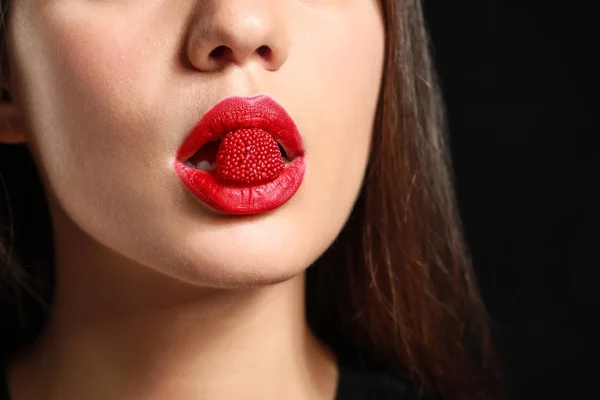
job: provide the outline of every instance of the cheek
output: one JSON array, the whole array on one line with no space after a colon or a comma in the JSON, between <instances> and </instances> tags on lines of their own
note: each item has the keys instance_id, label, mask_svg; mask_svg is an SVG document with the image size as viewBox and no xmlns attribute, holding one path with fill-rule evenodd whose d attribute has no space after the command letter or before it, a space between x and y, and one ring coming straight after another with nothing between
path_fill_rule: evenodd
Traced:
<instances>
[{"instance_id":1,"label":"cheek","mask_svg":"<svg viewBox=\"0 0 600 400\"><path fill-rule=\"evenodd\" d=\"M131 151L139 146L140 133L151 131L153 123L152 80L147 78L153 71L143 65L157 65L140 52L148 47L136 42L125 21L82 2L56 1L27 10L18 9L13 21L20 30L14 32L15 46L19 53L15 55L26 95L24 102L24 111L31 125L30 143L50 181L56 188L64 186L74 187L78 179L98 185L97 180L115 175L108 173L100 174L99 171L110 171L111 167L125 162L135 169L135 160ZM40 21L32 26L18 17L26 17ZM141 152L148 155L149 148Z\"/></svg>"},{"instance_id":2,"label":"cheek","mask_svg":"<svg viewBox=\"0 0 600 400\"><path fill-rule=\"evenodd\" d=\"M167 76L164 72L165 64L160 58L169 56L162 52L151 51L162 44L151 44L153 36L145 34L152 26L150 16L136 15L139 19L133 23L101 3L91 6L89 2L59 0L50 2L36 2L27 10L18 7L14 25L21 29L13 34L19 54L15 55L26 86L25 110L33 124L34 140L44 142L36 145L48 153L58 145L62 147L72 145L81 148L102 150L109 143L116 143L111 150L117 158L120 149L124 149L133 143L132 131L143 132L148 123L156 124L156 93L161 92L163 81L155 77ZM34 25L19 20L19 16L39 21ZM81 151L72 151L73 155L82 155ZM154 39L161 34L154 32Z\"/></svg>"},{"instance_id":3,"label":"cheek","mask_svg":"<svg viewBox=\"0 0 600 400\"><path fill-rule=\"evenodd\" d=\"M126 21L121 21L113 13L109 16L89 6L89 2L57 1L44 6L37 2L38 9L18 9L13 18L16 68L21 75L18 80L23 86L23 108L30 125L30 145L50 191L69 215L86 228L93 227L94 232L111 233L117 225L109 226L111 221L136 221L126 215L134 203L143 209L142 203L153 196L139 196L148 192L148 180L160 185L164 175L164 165L155 161L165 154L164 144L150 135L162 129L153 94L160 82L148 78L156 72L151 69L164 65L141 53L150 46L138 43L132 38L145 37L127 31ZM27 24L26 18L40 21L34 25Z\"/></svg>"},{"instance_id":4,"label":"cheek","mask_svg":"<svg viewBox=\"0 0 600 400\"><path fill-rule=\"evenodd\" d=\"M372 135L372 128L375 115L381 81L384 55L384 38L383 25L380 14L375 5L368 9L364 6L335 18L325 19L313 29L311 35L306 35L305 49L297 54L304 59L298 63L297 76L302 77L296 86L301 98L312 99L303 105L310 109L302 120L306 131L311 133L306 137L310 160L307 173L320 187L314 191L322 196L323 203L343 209L351 207L358 192L367 163ZM329 215L341 215L339 211Z\"/></svg>"},{"instance_id":5,"label":"cheek","mask_svg":"<svg viewBox=\"0 0 600 400\"><path fill-rule=\"evenodd\" d=\"M140 48L126 33L126 27L114 16L102 18L102 13L95 16L90 8L80 10L70 2L66 2L73 8L67 12L58 6L46 12L43 36L47 45L54 48L45 58L48 66L50 76L44 76L42 81L53 87L55 109L54 113L59 115L61 121L74 124L94 121L93 131L102 130L107 136L123 130L114 128L117 121L121 126L124 121L135 121L141 117L149 106L149 98L143 95L139 82L144 73ZM61 131L67 134L77 132L79 141L94 138L79 134L90 129L85 126L71 126ZM104 136L109 140L120 138Z\"/></svg>"}]
</instances>

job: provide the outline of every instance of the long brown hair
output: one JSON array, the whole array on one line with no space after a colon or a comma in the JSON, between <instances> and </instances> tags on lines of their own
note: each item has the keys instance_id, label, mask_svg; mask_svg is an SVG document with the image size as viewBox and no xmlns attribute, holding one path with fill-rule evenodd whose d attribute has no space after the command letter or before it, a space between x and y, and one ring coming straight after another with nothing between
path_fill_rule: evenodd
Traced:
<instances>
[{"instance_id":1,"label":"long brown hair","mask_svg":"<svg viewBox=\"0 0 600 400\"><path fill-rule=\"evenodd\" d=\"M374 128L374 139L363 188L347 224L331 247L307 272L307 300L308 320L315 332L334 349L349 349L361 359L411 380L428 392L438 393L449 399L475 399L495 397L497 378L490 332L484 306L481 301L463 239L453 190L450 163L444 137L444 112L429 51L429 44L420 0L381 0L386 28L386 57L383 80ZM0 146L0 211L0 240L0 319L3 336L0 351L7 357L30 342L39 332L52 299L53 263L52 237L47 209L39 177L25 145ZM2 0L2 19L6 20L7 0ZM3 51L2 64L5 68L9 63ZM4 35L0 41L6 47Z\"/></svg>"}]
</instances>

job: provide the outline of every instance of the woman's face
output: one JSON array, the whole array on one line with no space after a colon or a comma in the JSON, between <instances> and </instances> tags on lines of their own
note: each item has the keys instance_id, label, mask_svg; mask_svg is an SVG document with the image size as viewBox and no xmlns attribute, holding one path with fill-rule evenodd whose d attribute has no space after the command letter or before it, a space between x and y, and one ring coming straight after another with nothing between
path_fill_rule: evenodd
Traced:
<instances>
[{"instance_id":1,"label":"woman's face","mask_svg":"<svg viewBox=\"0 0 600 400\"><path fill-rule=\"evenodd\" d=\"M80 230L111 251L140 264L179 279L200 284L234 286L284 280L304 270L329 247L347 219L361 187L368 157L384 59L384 30L378 0L12 0L8 36L13 90L18 93L19 106L27 127L25 134L48 191L60 212L68 216ZM175 172L173 161L178 149L202 116L221 100L232 95L247 97L266 94L283 106L294 121L303 140L306 168L303 181L292 198L276 209L252 215L236 216L216 211L191 194Z\"/></svg>"}]
</instances>

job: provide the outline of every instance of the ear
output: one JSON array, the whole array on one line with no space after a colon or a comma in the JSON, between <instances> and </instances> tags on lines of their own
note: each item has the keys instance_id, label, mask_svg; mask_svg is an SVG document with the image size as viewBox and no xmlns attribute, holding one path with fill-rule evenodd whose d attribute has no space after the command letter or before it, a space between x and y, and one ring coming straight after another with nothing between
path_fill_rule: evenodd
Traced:
<instances>
[{"instance_id":1,"label":"ear","mask_svg":"<svg viewBox=\"0 0 600 400\"><path fill-rule=\"evenodd\" d=\"M23 143L26 141L23 127L21 111L13 101L9 90L5 88L2 88L0 103L0 143Z\"/></svg>"}]
</instances>

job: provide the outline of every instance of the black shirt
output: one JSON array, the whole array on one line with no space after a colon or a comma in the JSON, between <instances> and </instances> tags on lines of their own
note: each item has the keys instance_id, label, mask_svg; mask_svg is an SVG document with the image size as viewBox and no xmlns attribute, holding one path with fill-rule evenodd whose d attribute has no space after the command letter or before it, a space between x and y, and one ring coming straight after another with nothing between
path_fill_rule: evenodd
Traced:
<instances>
[{"instance_id":1,"label":"black shirt","mask_svg":"<svg viewBox=\"0 0 600 400\"><path fill-rule=\"evenodd\" d=\"M388 373L374 370L358 364L340 361L338 388L335 400L424 400L411 389L408 383Z\"/></svg>"},{"instance_id":2,"label":"black shirt","mask_svg":"<svg viewBox=\"0 0 600 400\"><path fill-rule=\"evenodd\" d=\"M335 400L414 400L418 399L414 392L409 389L409 385L398 378L393 377L389 374L375 371L354 363L340 362L339 373L338 389ZM5 372L0 380L0 400L11 400L8 391Z\"/></svg>"}]
</instances>

